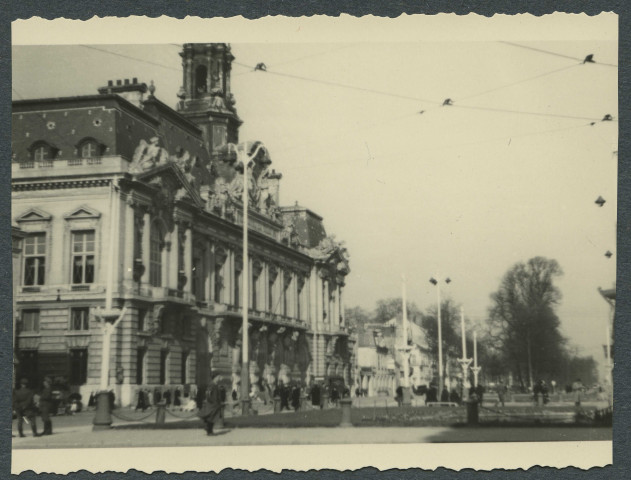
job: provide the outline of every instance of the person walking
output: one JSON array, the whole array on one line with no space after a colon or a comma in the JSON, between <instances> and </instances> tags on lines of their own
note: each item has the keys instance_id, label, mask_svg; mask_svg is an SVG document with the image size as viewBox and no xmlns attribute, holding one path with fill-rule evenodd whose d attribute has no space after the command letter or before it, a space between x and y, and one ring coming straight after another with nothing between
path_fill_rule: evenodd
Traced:
<instances>
[{"instance_id":1,"label":"person walking","mask_svg":"<svg viewBox=\"0 0 631 480\"><path fill-rule=\"evenodd\" d=\"M575 405L577 406L581 406L583 386L582 382L580 378L577 378L575 382L573 382L572 387L571 387L575 397Z\"/></svg>"},{"instance_id":2,"label":"person walking","mask_svg":"<svg viewBox=\"0 0 631 480\"><path fill-rule=\"evenodd\" d=\"M300 388L298 385L294 385L292 390L291 392L292 402L292 406L296 412L299 410L300 406L300 399L301 393Z\"/></svg>"},{"instance_id":3,"label":"person walking","mask_svg":"<svg viewBox=\"0 0 631 480\"><path fill-rule=\"evenodd\" d=\"M52 435L52 422L50 418L50 412L52 411L53 407L52 382L50 377L45 377L43 384L43 388L40 394L39 401L39 409L43 424L43 430L42 435Z\"/></svg>"},{"instance_id":4,"label":"person walking","mask_svg":"<svg viewBox=\"0 0 631 480\"><path fill-rule=\"evenodd\" d=\"M497 388L498 398L498 404L502 406L503 408L505 405L505 400L507 392L507 386L502 382L504 381L500 381Z\"/></svg>"},{"instance_id":5,"label":"person walking","mask_svg":"<svg viewBox=\"0 0 631 480\"><path fill-rule=\"evenodd\" d=\"M220 392L216 383L215 383L218 377L216 374L210 381L206 389L203 404L197 415L204 421L204 427L208 436L214 435L213 429L215 421L217 420L221 412Z\"/></svg>"},{"instance_id":6,"label":"person walking","mask_svg":"<svg viewBox=\"0 0 631 480\"><path fill-rule=\"evenodd\" d=\"M17 417L17 424L18 432L20 437L25 437L23 430L23 425L25 421L31 425L32 432L34 437L38 436L36 422L36 412L33 399L34 395L33 391L28 386L28 379L22 377L19 387L14 391L13 398L14 407Z\"/></svg>"}]
</instances>

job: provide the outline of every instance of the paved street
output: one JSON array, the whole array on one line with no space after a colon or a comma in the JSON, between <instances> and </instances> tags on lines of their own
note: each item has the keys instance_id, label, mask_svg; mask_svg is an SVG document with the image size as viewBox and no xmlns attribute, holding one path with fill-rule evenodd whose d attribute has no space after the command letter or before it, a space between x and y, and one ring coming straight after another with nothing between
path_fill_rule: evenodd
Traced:
<instances>
[{"instance_id":1,"label":"paved street","mask_svg":"<svg viewBox=\"0 0 631 480\"><path fill-rule=\"evenodd\" d=\"M142 422L126 422L115 418L111 430L92 432L93 412L84 412L71 416L53 417L54 435L33 438L29 430L26 438L13 437L13 449L112 447L130 447L216 445L230 446L245 445L316 445L329 444L414 443L504 442L567 441L595 441L612 440L611 428L577 426L573 425L518 427L511 426L499 427L484 426L473 428L464 426L454 427L447 426L401 427L370 427L254 428L248 427L219 430L217 435L210 437L205 435L197 418L176 418L168 414L166 424L160 427L154 423L155 415L150 416ZM291 416L296 414L289 412L283 415ZM12 431L16 434L15 420ZM181 416L193 414L181 412Z\"/></svg>"}]
</instances>

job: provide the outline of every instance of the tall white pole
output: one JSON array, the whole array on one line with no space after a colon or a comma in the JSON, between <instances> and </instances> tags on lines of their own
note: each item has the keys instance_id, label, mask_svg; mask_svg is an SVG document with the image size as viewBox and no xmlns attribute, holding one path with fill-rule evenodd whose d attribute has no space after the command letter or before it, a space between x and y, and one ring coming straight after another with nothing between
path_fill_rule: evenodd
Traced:
<instances>
[{"instance_id":1,"label":"tall white pole","mask_svg":"<svg viewBox=\"0 0 631 480\"><path fill-rule=\"evenodd\" d=\"M460 308L461 318L461 327L462 347L462 351L463 359L467 359L466 344L466 343L465 320L463 307Z\"/></svg>"},{"instance_id":2,"label":"tall white pole","mask_svg":"<svg viewBox=\"0 0 631 480\"><path fill-rule=\"evenodd\" d=\"M402 322L403 334L402 339L403 343L401 352L402 354L402 361L404 372L404 382L403 387L408 388L410 384L409 381L408 352L407 353L408 341L408 324L407 311L406 288L406 279L404 275L402 278Z\"/></svg>"},{"instance_id":3,"label":"tall white pole","mask_svg":"<svg viewBox=\"0 0 631 480\"><path fill-rule=\"evenodd\" d=\"M248 327L249 295L248 291L249 283L248 238L248 211L249 207L248 202L249 198L248 179L248 166L249 160L246 149L246 145L242 145L240 152L237 146L238 157L240 155L243 166L243 194L242 198L243 208L243 242L242 249L243 255L242 278L242 289L243 293L242 310L242 370L241 379L242 393L241 397L244 402L249 399L249 342ZM244 413L247 413L247 408L244 403Z\"/></svg>"},{"instance_id":4,"label":"tall white pole","mask_svg":"<svg viewBox=\"0 0 631 480\"><path fill-rule=\"evenodd\" d=\"M437 311L438 333L438 351L439 373L439 387L438 389L439 401L441 400L442 392L444 388L443 379L443 366L442 343L442 337L441 314L440 285L439 279L436 284L437 290Z\"/></svg>"},{"instance_id":5,"label":"tall white pole","mask_svg":"<svg viewBox=\"0 0 631 480\"><path fill-rule=\"evenodd\" d=\"M473 359L474 365L472 369L472 370L474 374L474 387L477 387L478 383L478 376L480 369L480 367L478 367L477 356L477 332L478 331L474 330L473 335L474 361Z\"/></svg>"},{"instance_id":6,"label":"tall white pole","mask_svg":"<svg viewBox=\"0 0 631 480\"><path fill-rule=\"evenodd\" d=\"M475 329L473 333L474 349L474 367L476 367L478 366L477 357L477 332Z\"/></svg>"}]
</instances>

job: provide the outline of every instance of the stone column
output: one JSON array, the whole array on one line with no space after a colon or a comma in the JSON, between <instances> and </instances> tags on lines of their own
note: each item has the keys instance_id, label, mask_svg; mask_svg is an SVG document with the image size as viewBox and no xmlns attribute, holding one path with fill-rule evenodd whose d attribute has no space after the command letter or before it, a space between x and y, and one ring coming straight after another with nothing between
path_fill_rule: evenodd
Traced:
<instances>
[{"instance_id":1,"label":"stone column","mask_svg":"<svg viewBox=\"0 0 631 480\"><path fill-rule=\"evenodd\" d=\"M184 251L184 264L183 266L187 279L186 283L183 288L185 293L190 294L192 291L192 285L193 281L192 277L193 273L192 266L192 230L190 224L186 224L185 227Z\"/></svg>"},{"instance_id":2,"label":"stone column","mask_svg":"<svg viewBox=\"0 0 631 480\"><path fill-rule=\"evenodd\" d=\"M143 228L142 241L142 263L145 268L145 270L142 276L141 281L143 283L149 283L150 267L150 238L151 220L149 212L143 214L143 223L142 230Z\"/></svg>"},{"instance_id":3,"label":"stone column","mask_svg":"<svg viewBox=\"0 0 631 480\"><path fill-rule=\"evenodd\" d=\"M227 286L226 297L224 303L230 304L234 304L235 297L234 286L234 282L236 277L235 258L235 254L233 249L229 247L228 252L228 261L227 269L224 264L224 270L228 270L225 273L224 286Z\"/></svg>"},{"instance_id":4,"label":"stone column","mask_svg":"<svg viewBox=\"0 0 631 480\"><path fill-rule=\"evenodd\" d=\"M309 295L309 310L308 317L310 326L315 332L317 320L317 276L316 269L312 268L310 276L308 280L307 286Z\"/></svg>"},{"instance_id":5,"label":"stone column","mask_svg":"<svg viewBox=\"0 0 631 480\"><path fill-rule=\"evenodd\" d=\"M323 284L323 304L324 312L326 316L324 321L330 325L331 323L330 306L329 283L328 279L324 279Z\"/></svg>"},{"instance_id":6,"label":"stone column","mask_svg":"<svg viewBox=\"0 0 631 480\"><path fill-rule=\"evenodd\" d=\"M204 266L205 288L205 300L210 304L214 300L212 296L214 292L212 282L214 275L214 256L212 250L212 245L209 243L205 243L206 247L204 251Z\"/></svg>"},{"instance_id":7,"label":"stone column","mask_svg":"<svg viewBox=\"0 0 631 480\"><path fill-rule=\"evenodd\" d=\"M171 243L168 261L168 279L166 283L167 287L174 289L177 289L178 283L179 261L179 234L181 226L176 222L172 233L171 234Z\"/></svg>"},{"instance_id":8,"label":"stone column","mask_svg":"<svg viewBox=\"0 0 631 480\"><path fill-rule=\"evenodd\" d=\"M123 276L124 282L127 286L131 286L133 283L134 257L135 231L135 212L133 207L130 203L128 197L128 201L125 205L125 220L124 243L124 267Z\"/></svg>"},{"instance_id":9,"label":"stone column","mask_svg":"<svg viewBox=\"0 0 631 480\"><path fill-rule=\"evenodd\" d=\"M340 325L344 327L346 325L345 320L345 310L343 292L343 286L341 285L337 288L339 288L339 303L340 321Z\"/></svg>"},{"instance_id":10,"label":"stone column","mask_svg":"<svg viewBox=\"0 0 631 480\"><path fill-rule=\"evenodd\" d=\"M316 313L315 322L315 328L319 330L320 326L323 321L323 294L323 280L320 275L316 272L315 279L315 286L316 296L315 309Z\"/></svg>"},{"instance_id":11,"label":"stone column","mask_svg":"<svg viewBox=\"0 0 631 480\"><path fill-rule=\"evenodd\" d=\"M339 286L335 285L333 292L333 309L331 323L336 329L340 326L339 309Z\"/></svg>"}]
</instances>

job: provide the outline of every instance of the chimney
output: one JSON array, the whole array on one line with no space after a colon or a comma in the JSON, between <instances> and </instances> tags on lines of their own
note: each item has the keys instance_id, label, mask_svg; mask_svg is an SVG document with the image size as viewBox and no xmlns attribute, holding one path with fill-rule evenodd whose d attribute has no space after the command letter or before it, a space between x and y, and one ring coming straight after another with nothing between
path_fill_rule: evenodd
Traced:
<instances>
[{"instance_id":1,"label":"chimney","mask_svg":"<svg viewBox=\"0 0 631 480\"><path fill-rule=\"evenodd\" d=\"M98 88L99 94L117 94L136 106L141 108L144 97L148 90L146 83L139 83L136 77L131 83L129 78L124 80L116 79L116 84L111 80L107 81L107 86Z\"/></svg>"}]
</instances>

